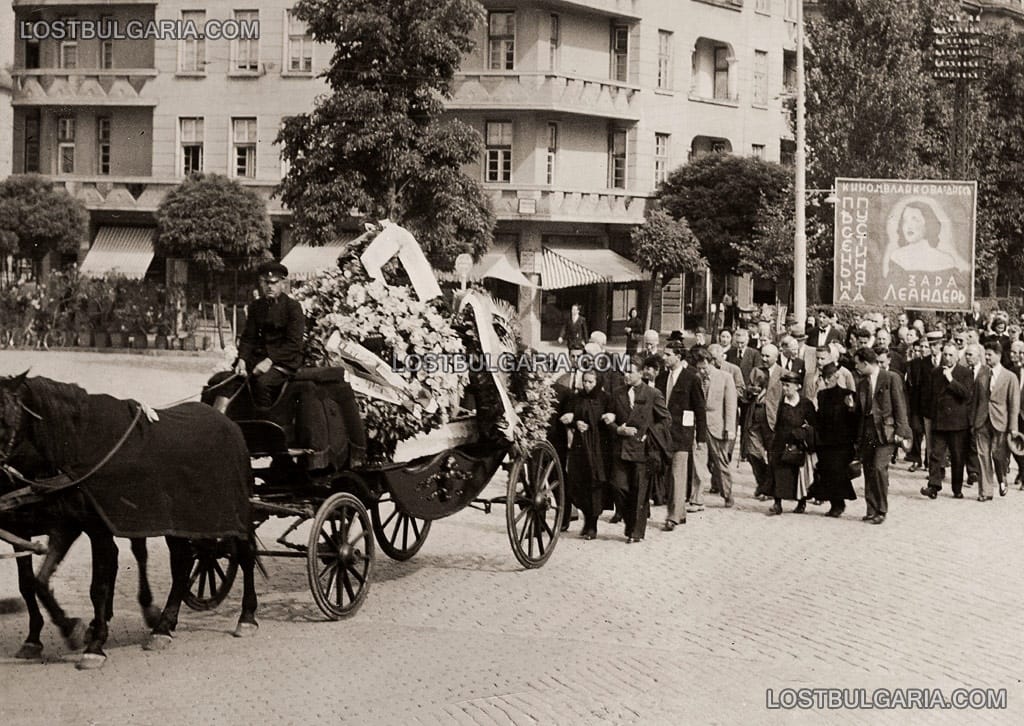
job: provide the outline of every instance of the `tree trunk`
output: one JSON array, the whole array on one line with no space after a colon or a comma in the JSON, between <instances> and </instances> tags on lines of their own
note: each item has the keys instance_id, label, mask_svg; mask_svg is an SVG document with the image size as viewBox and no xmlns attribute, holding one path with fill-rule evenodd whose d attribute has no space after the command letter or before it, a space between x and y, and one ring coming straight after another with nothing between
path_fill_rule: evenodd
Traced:
<instances>
[{"instance_id":1,"label":"tree trunk","mask_svg":"<svg viewBox=\"0 0 1024 726\"><path fill-rule=\"evenodd\" d=\"M646 283L648 287L645 317L645 330L652 329L654 299L654 295L660 290L659 284L661 276L659 272L653 272L650 280Z\"/></svg>"}]
</instances>

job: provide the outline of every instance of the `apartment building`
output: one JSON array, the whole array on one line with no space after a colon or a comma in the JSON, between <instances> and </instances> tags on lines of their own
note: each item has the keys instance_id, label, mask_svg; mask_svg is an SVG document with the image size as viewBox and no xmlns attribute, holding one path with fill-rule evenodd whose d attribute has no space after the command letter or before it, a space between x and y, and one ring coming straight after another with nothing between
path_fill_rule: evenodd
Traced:
<instances>
[{"instance_id":1,"label":"apartment building","mask_svg":"<svg viewBox=\"0 0 1024 726\"><path fill-rule=\"evenodd\" d=\"M531 340L556 337L564 310L580 302L595 328L618 333L629 309L641 303L643 272L632 262L629 239L660 179L695 156L719 150L786 162L795 150L782 102L795 79L795 0L486 0L486 18L456 80L449 111L480 130L486 150L468 170L482 181L497 213L496 244L489 261L499 258L518 274L486 283L518 304ZM289 252L288 211L269 195L286 170L274 141L283 118L310 108L325 86L315 75L329 59L330 49L313 43L305 28L290 15L290 0L217 3L199 0L13 0L16 24L75 19L103 21L109 27L168 21L243 26L258 21L258 38L17 39L14 46L10 151L13 173L36 172L50 175L86 204L92 221L79 258L91 251L93 264L117 266L119 250L151 247L153 213L166 192L194 170L232 175L267 198L279 251ZM673 281L653 299L657 327L665 331L688 325L706 310L707 276L691 275ZM716 295L727 289L746 303L753 294L752 284L731 279L716 281ZM519 286L523 275L537 287Z\"/></svg>"}]
</instances>

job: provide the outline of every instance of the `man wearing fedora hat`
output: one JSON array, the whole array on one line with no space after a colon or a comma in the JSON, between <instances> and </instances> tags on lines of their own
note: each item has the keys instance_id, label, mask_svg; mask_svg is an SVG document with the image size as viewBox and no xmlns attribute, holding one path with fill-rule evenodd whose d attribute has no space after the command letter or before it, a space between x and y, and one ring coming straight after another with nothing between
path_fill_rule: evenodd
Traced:
<instances>
[{"instance_id":1,"label":"man wearing fedora hat","mask_svg":"<svg viewBox=\"0 0 1024 726\"><path fill-rule=\"evenodd\" d=\"M250 377L253 402L257 407L268 408L274 403L281 389L302 364L305 317L300 304L287 294L288 270L284 265L272 261L262 264L258 271L261 297L249 305L247 321L239 343L238 358L235 364L235 374Z\"/></svg>"}]
</instances>

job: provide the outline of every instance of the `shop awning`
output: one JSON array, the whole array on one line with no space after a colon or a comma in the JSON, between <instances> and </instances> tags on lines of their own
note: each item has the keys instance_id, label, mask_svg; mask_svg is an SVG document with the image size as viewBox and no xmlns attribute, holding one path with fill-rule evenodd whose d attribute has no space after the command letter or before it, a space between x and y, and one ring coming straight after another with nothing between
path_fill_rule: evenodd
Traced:
<instances>
[{"instance_id":1,"label":"shop awning","mask_svg":"<svg viewBox=\"0 0 1024 726\"><path fill-rule=\"evenodd\" d=\"M99 227L97 235L84 260L79 271L82 276L98 278L110 275L120 275L133 279L143 279L154 256L153 241L155 228L117 226Z\"/></svg>"},{"instance_id":2,"label":"shop awning","mask_svg":"<svg viewBox=\"0 0 1024 726\"><path fill-rule=\"evenodd\" d=\"M603 283L620 283L646 281L650 276L635 263L611 250L586 246L558 245L544 248L542 262L541 285L545 290L557 289Z\"/></svg>"},{"instance_id":3,"label":"shop awning","mask_svg":"<svg viewBox=\"0 0 1024 726\"><path fill-rule=\"evenodd\" d=\"M324 270L337 267L337 261L347 244L356 238L356 235L347 235L322 246L311 246L303 244L297 244L282 258L281 263L289 269L289 277L303 279L312 277Z\"/></svg>"},{"instance_id":4,"label":"shop awning","mask_svg":"<svg viewBox=\"0 0 1024 726\"><path fill-rule=\"evenodd\" d=\"M523 287L537 287L520 270L514 243L494 245L478 262L475 262L468 275L468 279L472 281L479 281L485 278L499 279ZM436 276L443 281L462 282L456 272L438 271Z\"/></svg>"}]
</instances>

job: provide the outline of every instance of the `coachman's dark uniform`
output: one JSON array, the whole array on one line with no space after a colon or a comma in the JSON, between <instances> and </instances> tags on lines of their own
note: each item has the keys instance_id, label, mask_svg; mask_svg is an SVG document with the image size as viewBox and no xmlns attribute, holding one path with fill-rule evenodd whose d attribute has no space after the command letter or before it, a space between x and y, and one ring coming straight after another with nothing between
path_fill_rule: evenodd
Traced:
<instances>
[{"instance_id":1,"label":"coachman's dark uniform","mask_svg":"<svg viewBox=\"0 0 1024 726\"><path fill-rule=\"evenodd\" d=\"M291 378L302 364L303 339L305 328L305 317L300 304L295 300L283 294L275 298L261 298L250 304L245 328L241 336L239 347L239 358L245 361L250 372L261 361L268 358L273 362L273 367L265 373L252 379L254 404L261 407L270 407L284 383Z\"/></svg>"}]
</instances>

